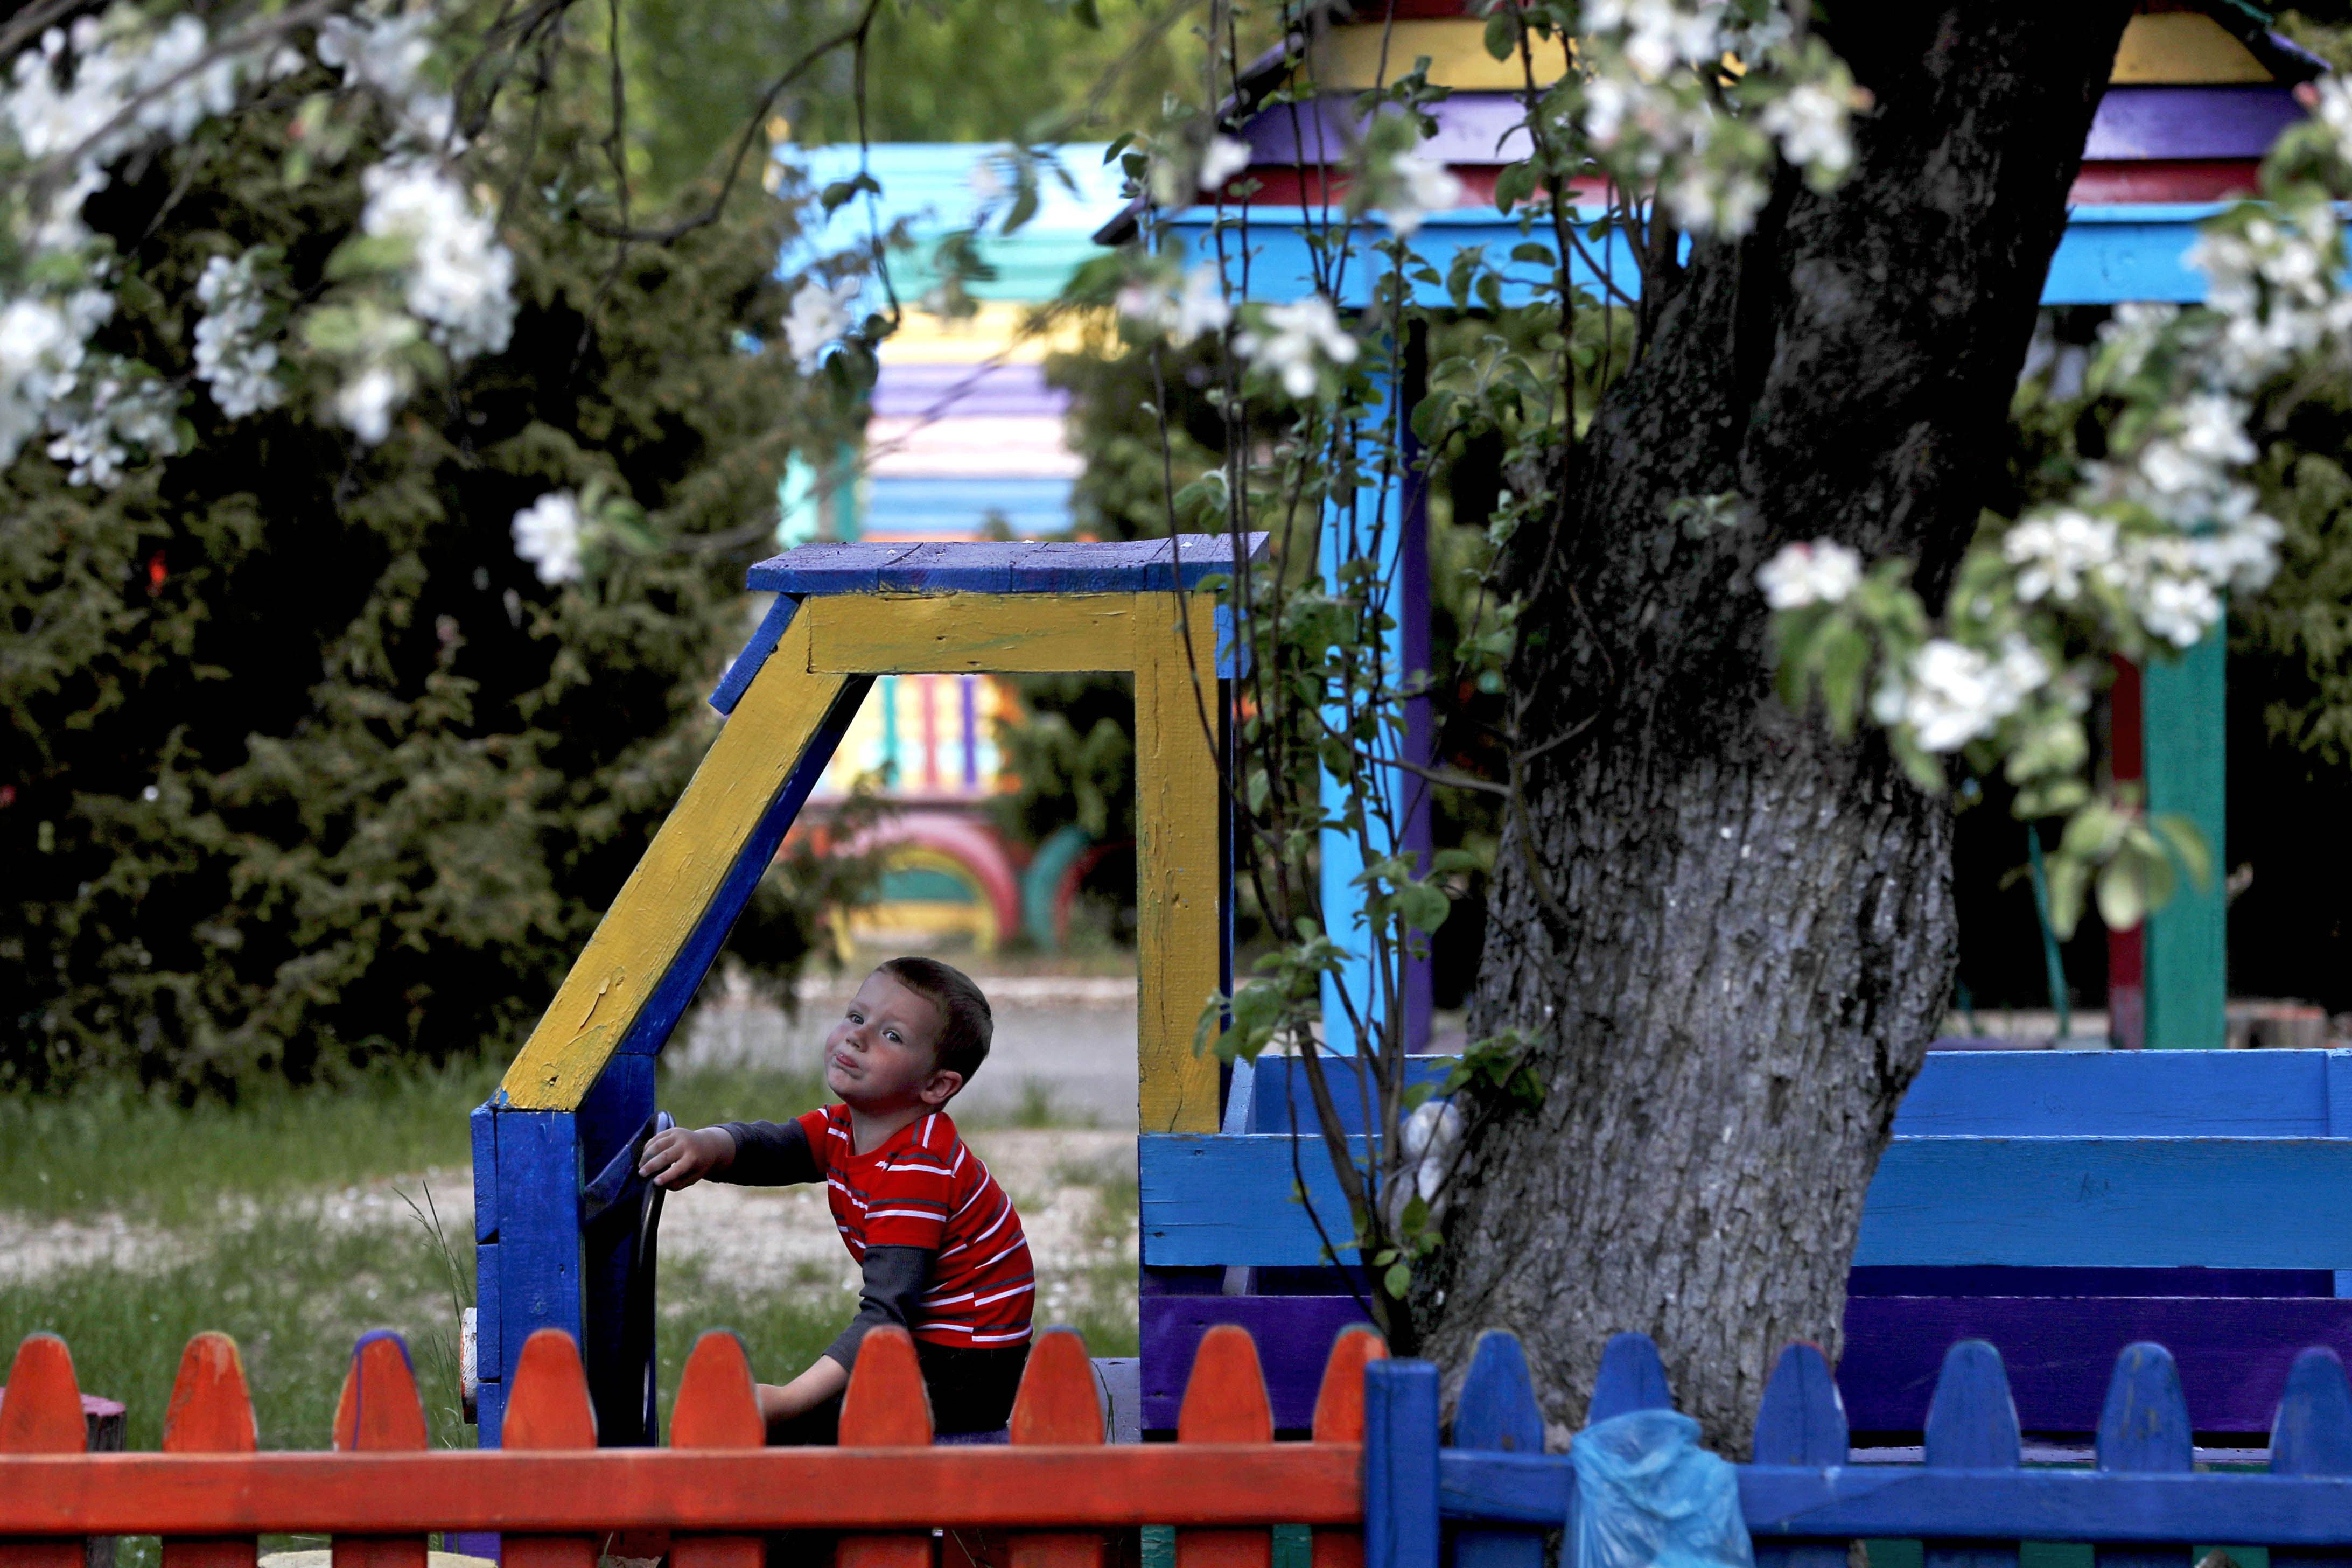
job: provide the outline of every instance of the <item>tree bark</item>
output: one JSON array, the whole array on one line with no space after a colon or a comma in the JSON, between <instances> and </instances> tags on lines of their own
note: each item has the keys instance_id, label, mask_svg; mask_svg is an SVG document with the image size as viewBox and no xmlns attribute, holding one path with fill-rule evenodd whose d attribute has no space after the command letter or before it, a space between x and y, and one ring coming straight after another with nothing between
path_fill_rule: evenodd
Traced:
<instances>
[{"instance_id":1,"label":"tree bark","mask_svg":"<svg viewBox=\"0 0 2352 1568\"><path fill-rule=\"evenodd\" d=\"M1650 351L1608 396L1561 486L1553 528L1522 531L1511 565L1529 596L1517 684L1539 752L1497 860L1472 1036L1516 1023L1533 1033L1545 1105L1479 1124L1443 1223L1447 1240L1414 1298L1425 1352L1458 1374L1479 1331L1507 1327L1526 1343L1556 1436L1578 1426L1607 1335L1637 1329L1657 1339L1680 1402L1720 1448L1741 1455L1772 1358L1791 1339L1839 1349L1844 1286L1864 1191L1948 996L1955 959L1948 804L1909 784L1882 742L1832 741L1817 715L1789 712L1772 694L1759 565L1785 542L1830 536L1874 557L1908 556L1936 605L2002 459L2006 416L2085 137L2130 5L1946 0L1923 11L1841 7L1832 40L1875 100L1856 125L1857 167L1826 196L1785 176L1751 237L1698 247L1660 308ZM1664 515L1677 497L1738 492L1742 523L1695 540Z\"/></svg>"}]
</instances>

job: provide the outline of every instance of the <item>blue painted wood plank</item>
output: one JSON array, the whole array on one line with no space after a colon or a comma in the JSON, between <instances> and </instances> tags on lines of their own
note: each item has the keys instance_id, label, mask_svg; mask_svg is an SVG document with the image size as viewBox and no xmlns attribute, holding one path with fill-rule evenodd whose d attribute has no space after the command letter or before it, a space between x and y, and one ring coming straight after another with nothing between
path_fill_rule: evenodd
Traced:
<instances>
[{"instance_id":1,"label":"blue painted wood plank","mask_svg":"<svg viewBox=\"0 0 2352 1568\"><path fill-rule=\"evenodd\" d=\"M2101 1415L2096 1439L2097 1464L2103 1471L2186 1474L2194 1471L2193 1436L2174 1358L2162 1345L2145 1342L2128 1345L2117 1359ZM2102 1545L2095 1552L2096 1568L2189 1568L2192 1545L2185 1541L2160 1547Z\"/></svg>"},{"instance_id":2,"label":"blue painted wood plank","mask_svg":"<svg viewBox=\"0 0 2352 1568\"><path fill-rule=\"evenodd\" d=\"M2333 1268L2352 1264L2352 1139L1927 1138L1895 1141L1866 1195L1857 1265L1896 1266ZM1286 1135L1150 1135L1139 1141L1144 1262L1154 1267L1308 1267L1326 1262L1305 1209L1291 1199L1293 1156ZM1326 1228L1344 1235L1347 1211L1319 1142L1309 1142L1297 1163ZM1254 1114L1265 1115L1267 1082L1260 1080Z\"/></svg>"},{"instance_id":3,"label":"blue painted wood plank","mask_svg":"<svg viewBox=\"0 0 2352 1568\"><path fill-rule=\"evenodd\" d=\"M1853 1426L1858 1431L1896 1434L1919 1432L1945 1349L1958 1339L1981 1338L2001 1349L2009 1363L2012 1395L2025 1430L2085 1434L2095 1431L2117 1353L2137 1341L2159 1341L2172 1351L2195 1431L2220 1434L2267 1433L2295 1357L2307 1345L2330 1345L2352 1353L2352 1302L2324 1297L2294 1299L2160 1298L1853 1297L1848 1300L1838 1379Z\"/></svg>"},{"instance_id":4,"label":"blue painted wood plank","mask_svg":"<svg viewBox=\"0 0 2352 1568\"><path fill-rule=\"evenodd\" d=\"M722 715L730 715L775 647L795 612L798 600L789 595L778 595L741 651L732 659L709 700L710 706Z\"/></svg>"},{"instance_id":5,"label":"blue painted wood plank","mask_svg":"<svg viewBox=\"0 0 2352 1568\"><path fill-rule=\"evenodd\" d=\"M922 544L882 568L877 587L884 593L931 593L961 592L1004 594L1013 592L1018 564L1043 547L1032 542L982 541L964 542L937 542Z\"/></svg>"},{"instance_id":6,"label":"blue painted wood plank","mask_svg":"<svg viewBox=\"0 0 2352 1568\"><path fill-rule=\"evenodd\" d=\"M642 1006L616 1050L619 1055L657 1056L700 986L732 927L834 754L874 681L871 676L849 678L790 774L784 780L685 943Z\"/></svg>"},{"instance_id":7,"label":"blue painted wood plank","mask_svg":"<svg viewBox=\"0 0 2352 1568\"><path fill-rule=\"evenodd\" d=\"M1457 1401L1451 1442L1455 1448L1532 1454L1544 1452L1545 1428L1520 1342L1506 1331L1489 1331L1480 1334ZM1454 1568L1544 1568L1546 1531L1540 1531L1464 1527L1454 1533Z\"/></svg>"},{"instance_id":8,"label":"blue painted wood plank","mask_svg":"<svg viewBox=\"0 0 2352 1568\"><path fill-rule=\"evenodd\" d=\"M751 591L801 596L816 595L877 592L883 568L917 548L914 543L896 542L821 543L803 545L754 564L748 571L746 586Z\"/></svg>"},{"instance_id":9,"label":"blue painted wood plank","mask_svg":"<svg viewBox=\"0 0 2352 1568\"><path fill-rule=\"evenodd\" d=\"M2012 1469L2021 1463L2021 1444L2017 1416L1999 1352L1984 1341L1965 1341L1950 1346L1927 1414L1924 1434L1925 1458L1927 1468L1975 1471ZM1925 1568L2016 1568L2019 1553L2014 1541L1955 1545L1941 1527L1922 1533Z\"/></svg>"},{"instance_id":10,"label":"blue painted wood plank","mask_svg":"<svg viewBox=\"0 0 2352 1568\"><path fill-rule=\"evenodd\" d=\"M1675 1408L1671 1390L1656 1345L1648 1336L1635 1332L1619 1332L1606 1342L1586 1415L1587 1426L1638 1410Z\"/></svg>"},{"instance_id":11,"label":"blue painted wood plank","mask_svg":"<svg viewBox=\"0 0 2352 1568\"><path fill-rule=\"evenodd\" d=\"M1254 1090L1250 1132L1288 1133L1295 1113L1298 1129L1312 1133L1319 1128L1303 1059L1293 1057L1264 1057ZM1375 1093L1356 1079L1356 1059L1325 1058L1325 1071L1331 1077L1335 1101L1343 1127L1350 1132L1364 1132L1378 1103ZM1458 1059L1449 1056L1415 1056L1407 1058L1403 1079L1408 1087L1441 1082Z\"/></svg>"},{"instance_id":12,"label":"blue painted wood plank","mask_svg":"<svg viewBox=\"0 0 2352 1568\"><path fill-rule=\"evenodd\" d=\"M1166 550L1165 539L1093 542L1047 542L1022 560L1014 574L1014 591L1024 593L1113 593L1139 591L1144 570Z\"/></svg>"},{"instance_id":13,"label":"blue painted wood plank","mask_svg":"<svg viewBox=\"0 0 2352 1568\"><path fill-rule=\"evenodd\" d=\"M1752 1457L1759 1464L1822 1467L1845 1464L1849 1457L1849 1434L1844 1410L1826 1357L1817 1346L1798 1342L1783 1349L1761 1401L1754 1431ZM1842 1539L1810 1542L1784 1541L1755 1542L1752 1549L1757 1568L1845 1568L1849 1544Z\"/></svg>"},{"instance_id":14,"label":"blue painted wood plank","mask_svg":"<svg viewBox=\"0 0 2352 1568\"><path fill-rule=\"evenodd\" d=\"M1254 1060L1244 1058L1234 1061L1226 1090L1226 1099L1219 1131L1228 1134L1236 1134L1248 1131L1253 1091L1257 1066Z\"/></svg>"},{"instance_id":15,"label":"blue painted wood plank","mask_svg":"<svg viewBox=\"0 0 2352 1568\"><path fill-rule=\"evenodd\" d=\"M583 1333L582 1239L577 1208L581 1176L575 1119L572 1112L501 1110L498 1114L499 1205L503 1219L498 1260L500 1306L499 1383L510 1388L517 1362L530 1333L541 1328L560 1328L578 1341Z\"/></svg>"},{"instance_id":16,"label":"blue painted wood plank","mask_svg":"<svg viewBox=\"0 0 2352 1568\"><path fill-rule=\"evenodd\" d=\"M634 1226L608 1226L583 1233L581 1352L602 1432L631 1431L643 1421L630 1407L643 1397L645 1368L625 1366L623 1360L625 1311L633 1269ZM651 1056L615 1054L606 1065L574 1114L583 1181L626 1150L655 1110L655 1060Z\"/></svg>"},{"instance_id":17,"label":"blue painted wood plank","mask_svg":"<svg viewBox=\"0 0 2352 1568\"><path fill-rule=\"evenodd\" d=\"M1436 1568L1440 1544L1439 1479L1440 1476L1438 1369L1427 1362L1400 1359L1373 1362L1366 1367L1365 1496L1365 1568Z\"/></svg>"},{"instance_id":18,"label":"blue painted wood plank","mask_svg":"<svg viewBox=\"0 0 2352 1568\"><path fill-rule=\"evenodd\" d=\"M2272 1436L2271 1472L2275 1475L2352 1477L2352 1396L2341 1358L2331 1349L2315 1348L2303 1351L2293 1366L2278 1410Z\"/></svg>"},{"instance_id":19,"label":"blue painted wood plank","mask_svg":"<svg viewBox=\"0 0 2352 1568\"><path fill-rule=\"evenodd\" d=\"M498 1229L498 1210L496 1137L496 1110L488 1104L475 1108L469 1114L469 1132L475 1210L475 1234L478 1243L495 1240Z\"/></svg>"},{"instance_id":20,"label":"blue painted wood plank","mask_svg":"<svg viewBox=\"0 0 2352 1568\"><path fill-rule=\"evenodd\" d=\"M475 1298L476 1321L476 1359L478 1381L499 1382L504 1367L499 1259L499 1244L493 1242L477 1245Z\"/></svg>"},{"instance_id":21,"label":"blue painted wood plank","mask_svg":"<svg viewBox=\"0 0 2352 1568\"><path fill-rule=\"evenodd\" d=\"M2352 1053L2281 1050L2234 1052L1932 1052L1897 1110L1896 1137L1943 1135L2345 1137L2330 1124L2327 1078L2331 1058L2352 1064Z\"/></svg>"},{"instance_id":22,"label":"blue painted wood plank","mask_svg":"<svg viewBox=\"0 0 2352 1568\"><path fill-rule=\"evenodd\" d=\"M2336 1137L2352 1137L2352 1051L2335 1050L2325 1053L2327 1118L2326 1133ZM2352 1298L2352 1268L2335 1272L2335 1293L2339 1297Z\"/></svg>"}]
</instances>

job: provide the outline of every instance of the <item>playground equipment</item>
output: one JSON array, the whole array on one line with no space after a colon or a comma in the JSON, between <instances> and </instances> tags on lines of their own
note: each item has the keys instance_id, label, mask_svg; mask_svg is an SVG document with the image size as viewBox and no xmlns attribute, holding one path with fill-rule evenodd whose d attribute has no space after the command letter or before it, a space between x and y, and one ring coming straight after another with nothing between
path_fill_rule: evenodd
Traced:
<instances>
[{"instance_id":1,"label":"playground equipment","mask_svg":"<svg viewBox=\"0 0 2352 1568\"><path fill-rule=\"evenodd\" d=\"M1156 1131L1213 1131L1220 1111L1218 1063L1192 1050L1201 1008L1230 984L1230 864L1217 773L1223 704L1218 597L1200 585L1261 555L1265 536L1252 535L1240 563L1228 539L1190 535L1129 543L833 544L802 547L751 568L749 586L779 597L712 700L728 722L489 1101L472 1114L477 1223L478 1417L485 1446L500 1443L508 1390L530 1334L560 1328L582 1342L594 1388L642 1389L642 1368L622 1364L634 1256L628 1237L583 1231L583 1176L603 1171L654 1116L654 1064L729 931L877 677L929 673L1113 671L1132 675L1135 689L1139 884L1139 1125ZM618 1407L602 1411L606 1430L621 1429Z\"/></svg>"}]
</instances>

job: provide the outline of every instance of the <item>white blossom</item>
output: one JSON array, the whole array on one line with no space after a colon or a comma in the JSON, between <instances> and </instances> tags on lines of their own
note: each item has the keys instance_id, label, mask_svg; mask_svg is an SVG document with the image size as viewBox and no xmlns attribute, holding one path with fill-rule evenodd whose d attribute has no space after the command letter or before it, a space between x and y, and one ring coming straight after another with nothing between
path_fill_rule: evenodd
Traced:
<instances>
[{"instance_id":1,"label":"white blossom","mask_svg":"<svg viewBox=\"0 0 2352 1568\"><path fill-rule=\"evenodd\" d=\"M322 64L343 70L345 85L369 89L386 105L407 137L427 148L438 147L451 140L455 116L451 99L429 86L422 74L431 54L432 11L421 9L379 16L330 16L320 26L316 50Z\"/></svg>"},{"instance_id":2,"label":"white blossom","mask_svg":"<svg viewBox=\"0 0 2352 1568\"><path fill-rule=\"evenodd\" d=\"M1948 753L1993 731L2000 721L2015 712L2026 698L2049 680L2049 666L2022 638L2010 638L1997 659L1964 644L1940 637L1931 639L1914 655L1909 664L1901 716L1925 751Z\"/></svg>"},{"instance_id":3,"label":"white blossom","mask_svg":"<svg viewBox=\"0 0 2352 1568\"><path fill-rule=\"evenodd\" d=\"M541 497L532 506L514 514L511 528L517 556L533 566L541 583L551 585L578 580L582 574L581 552L583 521L576 499L571 491L551 491Z\"/></svg>"},{"instance_id":4,"label":"white blossom","mask_svg":"<svg viewBox=\"0 0 2352 1568\"><path fill-rule=\"evenodd\" d=\"M1116 299L1119 314L1150 331L1164 333L1180 348L1203 335L1221 331L1229 324L1232 314L1216 266L1204 262L1189 270L1174 287L1148 279L1131 281L1120 289Z\"/></svg>"},{"instance_id":5,"label":"white blossom","mask_svg":"<svg viewBox=\"0 0 2352 1568\"><path fill-rule=\"evenodd\" d=\"M1429 212L1453 209L1459 204L1464 188L1461 181L1441 163L1422 153L1409 151L1399 155L1391 163L1387 183L1389 195L1381 208L1389 226L1400 236L1410 237L1420 228Z\"/></svg>"},{"instance_id":6,"label":"white blossom","mask_svg":"<svg viewBox=\"0 0 2352 1568\"><path fill-rule=\"evenodd\" d=\"M18 298L0 307L0 467L11 461L41 426L52 403L74 390L89 337L111 313L112 299L101 290L83 289L59 299Z\"/></svg>"},{"instance_id":7,"label":"white blossom","mask_svg":"<svg viewBox=\"0 0 2352 1568\"><path fill-rule=\"evenodd\" d=\"M1464 1121L1449 1099L1426 1101L1408 1115L1400 1130L1400 1171L1384 1194L1384 1207L1391 1231L1402 1231L1404 1211L1417 1194L1433 1222L1444 1212L1444 1187L1451 1173L1464 1130Z\"/></svg>"},{"instance_id":8,"label":"white blossom","mask_svg":"<svg viewBox=\"0 0 2352 1568\"><path fill-rule=\"evenodd\" d=\"M1235 350L1243 358L1276 374L1289 396L1305 399L1318 388L1322 363L1342 365L1353 363L1359 352L1357 342L1343 330L1328 300L1318 293L1290 303L1269 306L1263 311L1264 331L1244 331L1235 338Z\"/></svg>"},{"instance_id":9,"label":"white blossom","mask_svg":"<svg viewBox=\"0 0 2352 1568\"><path fill-rule=\"evenodd\" d=\"M516 306L512 295L515 259L498 239L490 217L476 212L465 192L441 168L417 158L399 158L370 168L362 178L368 199L362 218L362 229L372 237L404 239L411 249L404 272L405 303L456 363L505 349L510 338Z\"/></svg>"},{"instance_id":10,"label":"white blossom","mask_svg":"<svg viewBox=\"0 0 2352 1568\"><path fill-rule=\"evenodd\" d=\"M404 379L389 365L376 363L366 365L343 382L331 403L336 417L367 445L381 444L389 435L391 416L407 395Z\"/></svg>"},{"instance_id":11,"label":"white blossom","mask_svg":"<svg viewBox=\"0 0 2352 1568\"><path fill-rule=\"evenodd\" d=\"M1853 551L1829 539L1818 539L1810 543L1791 543L1783 547L1758 571L1758 582L1770 607L1776 611L1800 609L1819 604L1833 605L1843 602L1862 583L1862 558Z\"/></svg>"},{"instance_id":12,"label":"white blossom","mask_svg":"<svg viewBox=\"0 0 2352 1568\"><path fill-rule=\"evenodd\" d=\"M1204 148L1197 177L1198 189L1205 193L1215 193L1248 167L1252 159L1251 148L1244 142L1223 133L1212 137Z\"/></svg>"},{"instance_id":13,"label":"white blossom","mask_svg":"<svg viewBox=\"0 0 2352 1568\"><path fill-rule=\"evenodd\" d=\"M85 374L73 394L50 403L46 420L55 437L46 448L50 458L69 468L68 483L109 489L117 484L134 456L152 458L170 455L178 449L175 425L177 397L167 385L152 376L134 374L126 362L113 361L95 374Z\"/></svg>"},{"instance_id":14,"label":"white blossom","mask_svg":"<svg viewBox=\"0 0 2352 1568\"><path fill-rule=\"evenodd\" d=\"M1759 118L1762 128L1774 136L1784 158L1793 164L1829 175L1841 175L1851 167L1853 157L1847 104L1824 87L1813 82L1800 82L1785 95L1769 103Z\"/></svg>"},{"instance_id":15,"label":"white blossom","mask_svg":"<svg viewBox=\"0 0 2352 1568\"><path fill-rule=\"evenodd\" d=\"M196 377L206 384L217 406L230 418L240 418L281 403L285 393L274 374L279 355L276 345L260 338L267 307L248 253L233 262L220 256L208 260L195 290L206 312L196 327L194 356Z\"/></svg>"},{"instance_id":16,"label":"white blossom","mask_svg":"<svg viewBox=\"0 0 2352 1568\"><path fill-rule=\"evenodd\" d=\"M2069 604L2078 596L2086 574L2116 561L2119 533L2116 522L2074 508L2062 508L2047 513L2029 515L2013 527L2002 543L2005 560L2021 568L2017 579L2018 598L2032 604L2046 597Z\"/></svg>"},{"instance_id":17,"label":"white blossom","mask_svg":"<svg viewBox=\"0 0 2352 1568\"><path fill-rule=\"evenodd\" d=\"M850 277L828 286L812 278L804 282L794 296L783 326L789 350L803 373L814 373L825 349L841 339L854 326L853 308L864 291L863 279Z\"/></svg>"}]
</instances>

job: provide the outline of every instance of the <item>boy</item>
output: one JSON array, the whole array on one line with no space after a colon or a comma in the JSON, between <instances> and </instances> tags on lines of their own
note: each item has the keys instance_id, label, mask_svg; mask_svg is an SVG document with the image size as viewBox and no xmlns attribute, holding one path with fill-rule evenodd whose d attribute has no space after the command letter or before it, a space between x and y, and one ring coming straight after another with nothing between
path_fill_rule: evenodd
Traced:
<instances>
[{"instance_id":1,"label":"boy","mask_svg":"<svg viewBox=\"0 0 2352 1568\"><path fill-rule=\"evenodd\" d=\"M984 1165L967 1149L943 1109L986 1058L993 1016L982 990L959 970L923 957L887 960L869 975L826 1040L824 1082L840 1102L784 1123L742 1122L660 1132L646 1143L639 1171L665 1188L681 1188L705 1178L761 1186L824 1181L834 1220L864 1278L857 1316L814 1363L783 1386L760 1384L757 1393L773 1443L834 1443L841 1403L860 1342L875 1325L897 1322L912 1331L939 1435L992 1432L1006 1425L1028 1351L1034 1291L1032 1264L1017 1213Z\"/></svg>"}]
</instances>

